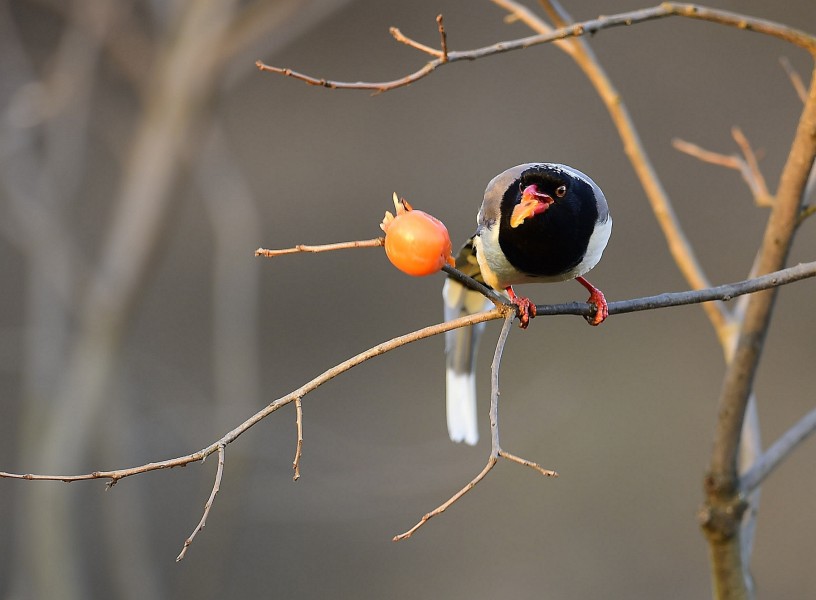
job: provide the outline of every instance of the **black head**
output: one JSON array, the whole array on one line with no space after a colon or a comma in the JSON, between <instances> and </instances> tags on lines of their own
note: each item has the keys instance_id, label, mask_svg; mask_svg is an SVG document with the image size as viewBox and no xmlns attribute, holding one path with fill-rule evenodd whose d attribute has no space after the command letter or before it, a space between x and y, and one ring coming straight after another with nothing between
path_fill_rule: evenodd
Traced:
<instances>
[{"instance_id":1,"label":"black head","mask_svg":"<svg viewBox=\"0 0 816 600\"><path fill-rule=\"evenodd\" d=\"M505 187L500 200L498 241L502 251L511 265L521 272L534 276L553 277L569 271L581 262L586 252L589 240L598 222L608 219L608 211L605 199L597 185L581 172L563 165L546 163L534 163L514 168L514 177L508 182L506 177L500 182L498 176L493 182ZM521 223L510 223L514 209L521 201L524 190L534 186L538 193L548 195L552 200L544 211L524 219Z\"/></svg>"}]
</instances>

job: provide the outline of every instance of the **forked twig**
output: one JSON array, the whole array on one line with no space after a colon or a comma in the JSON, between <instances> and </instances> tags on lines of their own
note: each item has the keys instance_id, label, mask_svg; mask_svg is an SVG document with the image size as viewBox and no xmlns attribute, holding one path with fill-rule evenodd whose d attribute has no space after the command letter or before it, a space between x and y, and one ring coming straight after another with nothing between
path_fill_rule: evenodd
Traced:
<instances>
[{"instance_id":1,"label":"forked twig","mask_svg":"<svg viewBox=\"0 0 816 600\"><path fill-rule=\"evenodd\" d=\"M392 537L393 541L401 541L409 538L428 521L432 518L444 512L482 481L497 463L499 458L503 458L530 468L543 475L550 477L557 477L557 472L542 467L536 463L516 456L502 450L500 444L498 421L499 375L502 356L515 314L509 311L505 318L497 343L491 368L491 398L490 409L491 451L485 466L473 479L441 505L426 514L412 527L403 533Z\"/></svg>"},{"instance_id":2,"label":"forked twig","mask_svg":"<svg viewBox=\"0 0 816 600\"><path fill-rule=\"evenodd\" d=\"M774 200L773 196L769 191L764 177L759 167L757 158L749 141L738 127L732 127L732 136L742 152L742 156L735 154L724 154L705 149L695 144L676 138L672 142L675 149L707 163L735 170L739 172L751 191L756 205L762 207L769 207L773 205Z\"/></svg>"},{"instance_id":3,"label":"forked twig","mask_svg":"<svg viewBox=\"0 0 816 600\"><path fill-rule=\"evenodd\" d=\"M444 26L442 13L436 16L437 27L440 38L440 50L428 46L410 38L402 33L397 27L390 27L389 32L395 40L406 45L436 58L442 63L447 62L448 58L447 36Z\"/></svg>"}]
</instances>

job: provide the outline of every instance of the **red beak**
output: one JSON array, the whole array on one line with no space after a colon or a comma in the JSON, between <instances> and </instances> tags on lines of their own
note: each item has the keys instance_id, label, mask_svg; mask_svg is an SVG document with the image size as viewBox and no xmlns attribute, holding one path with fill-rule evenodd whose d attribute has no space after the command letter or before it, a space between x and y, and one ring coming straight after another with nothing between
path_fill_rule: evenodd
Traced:
<instances>
[{"instance_id":1,"label":"red beak","mask_svg":"<svg viewBox=\"0 0 816 600\"><path fill-rule=\"evenodd\" d=\"M554 201L552 197L545 193L539 192L536 185L533 184L526 187L522 192L522 197L520 203L515 206L511 215L510 224L512 228L516 228L529 218L546 211Z\"/></svg>"}]
</instances>

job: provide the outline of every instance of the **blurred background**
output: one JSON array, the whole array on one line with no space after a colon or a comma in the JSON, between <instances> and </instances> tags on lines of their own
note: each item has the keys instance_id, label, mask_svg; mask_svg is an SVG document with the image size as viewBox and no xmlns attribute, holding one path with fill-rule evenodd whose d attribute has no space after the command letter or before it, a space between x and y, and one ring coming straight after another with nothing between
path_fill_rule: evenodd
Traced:
<instances>
[{"instance_id":1,"label":"blurred background","mask_svg":"<svg viewBox=\"0 0 816 600\"><path fill-rule=\"evenodd\" d=\"M254 249L372 238L394 191L446 222L456 245L472 233L484 186L498 172L524 161L566 162L590 174L605 192L616 222L610 245L591 278L611 301L686 289L606 112L582 74L558 48L545 46L445 68L417 84L385 94L326 90L255 70L255 59L329 79L374 81L399 77L424 65L427 57L390 39L388 26L436 47L435 16L444 13L450 49L472 48L531 33L491 3L459 0L104 1L6 0L0 11L0 471L76 474L161 460L202 449L263 406L356 352L441 319L441 276L412 279L392 268L379 249L268 259L253 258ZM510 335L501 372L503 447L561 473L554 481L503 461L479 487L404 543L390 541L475 476L490 452L485 417L477 447L453 445L445 432L443 339L432 338L377 358L332 381L303 400L305 440L300 481L291 482L296 420L292 406L274 414L227 448L222 488L206 525L181 563L173 562L209 495L217 461L128 478L106 492L104 481L63 484L0 480L0 598L280 598L699 598L709 596L708 549L696 522L723 370L722 350L699 306L613 317L596 330L573 316L542 319ZM779 61L785 56L807 81L812 65L805 52L767 37L677 18L601 32L590 41L620 92L712 282L740 281L750 269L766 220L737 173L702 163L671 148L675 136L727 154L738 151L729 131L738 124L757 149L771 190L775 189L802 105ZM815 589L814 445L804 445L764 484L753 563L760 598L805 597ZM814 284L806 280L782 290L756 385L763 436L768 444L813 406ZM813 2L713 1L711 5L816 31ZM576 20L643 7L649 2L572 0L564 4ZM569 283L525 289L539 303L585 299L583 287ZM482 416L486 416L490 357L499 326L492 322L483 339L479 380ZM815 221L801 228L790 263L816 259Z\"/></svg>"}]
</instances>

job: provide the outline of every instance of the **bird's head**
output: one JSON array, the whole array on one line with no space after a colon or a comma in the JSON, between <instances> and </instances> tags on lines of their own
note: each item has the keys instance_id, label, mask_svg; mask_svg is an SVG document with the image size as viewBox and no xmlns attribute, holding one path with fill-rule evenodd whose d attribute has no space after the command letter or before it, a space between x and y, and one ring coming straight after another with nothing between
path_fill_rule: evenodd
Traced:
<instances>
[{"instance_id":1,"label":"bird's head","mask_svg":"<svg viewBox=\"0 0 816 600\"><path fill-rule=\"evenodd\" d=\"M589 245L590 238L598 225L605 229L609 216L605 198L596 184L581 172L565 165L550 163L528 163L511 168L495 177L486 189L480 221L486 229L493 232L502 254L517 271L537 276L555 277L562 273L570 273L581 263Z\"/></svg>"}]
</instances>

